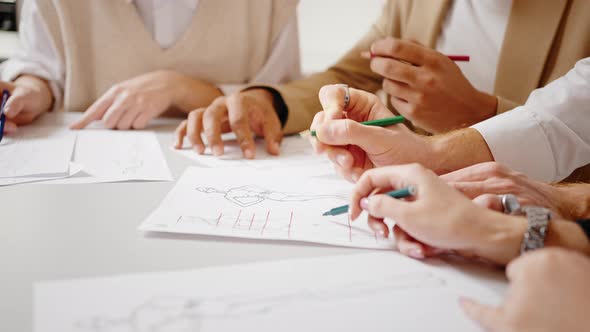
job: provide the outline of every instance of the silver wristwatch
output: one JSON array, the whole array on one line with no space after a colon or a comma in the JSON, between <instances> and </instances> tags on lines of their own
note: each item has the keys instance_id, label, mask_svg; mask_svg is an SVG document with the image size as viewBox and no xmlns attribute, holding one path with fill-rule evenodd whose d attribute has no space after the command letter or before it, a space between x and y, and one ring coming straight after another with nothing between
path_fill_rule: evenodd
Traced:
<instances>
[{"instance_id":1,"label":"silver wristwatch","mask_svg":"<svg viewBox=\"0 0 590 332\"><path fill-rule=\"evenodd\" d=\"M544 247L545 240L550 220L551 220L551 211L548 209L540 207L532 206L521 207L517 198L512 194L502 196L502 204L504 208L504 212L513 215L526 215L528 222L528 226L521 245L521 254L522 254L528 251L539 249Z\"/></svg>"}]
</instances>

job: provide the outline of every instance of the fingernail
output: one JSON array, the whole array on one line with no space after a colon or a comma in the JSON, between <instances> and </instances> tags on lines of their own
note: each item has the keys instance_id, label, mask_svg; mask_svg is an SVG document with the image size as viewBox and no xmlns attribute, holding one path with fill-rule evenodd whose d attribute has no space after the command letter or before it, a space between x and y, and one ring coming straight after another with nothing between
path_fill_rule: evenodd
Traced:
<instances>
[{"instance_id":1,"label":"fingernail","mask_svg":"<svg viewBox=\"0 0 590 332\"><path fill-rule=\"evenodd\" d=\"M223 155L223 148L219 146L215 146L213 149L213 152L215 156L219 156Z\"/></svg>"},{"instance_id":2,"label":"fingernail","mask_svg":"<svg viewBox=\"0 0 590 332\"><path fill-rule=\"evenodd\" d=\"M345 155L341 154L342 155L338 155L336 159L338 164L342 167L345 167L346 161L347 159Z\"/></svg>"},{"instance_id":3,"label":"fingernail","mask_svg":"<svg viewBox=\"0 0 590 332\"><path fill-rule=\"evenodd\" d=\"M380 238L384 238L385 236L385 232L383 230L379 230L375 232L378 237Z\"/></svg>"},{"instance_id":4,"label":"fingernail","mask_svg":"<svg viewBox=\"0 0 590 332\"><path fill-rule=\"evenodd\" d=\"M254 157L254 152L250 149L246 149L244 153L246 158L249 159L253 159Z\"/></svg>"},{"instance_id":5,"label":"fingernail","mask_svg":"<svg viewBox=\"0 0 590 332\"><path fill-rule=\"evenodd\" d=\"M424 254L422 249L411 249L409 252L409 256L416 259L422 259L424 258Z\"/></svg>"},{"instance_id":6,"label":"fingernail","mask_svg":"<svg viewBox=\"0 0 590 332\"><path fill-rule=\"evenodd\" d=\"M367 198L362 198L360 202L360 206L363 210L367 211L369 206L369 199Z\"/></svg>"}]
</instances>

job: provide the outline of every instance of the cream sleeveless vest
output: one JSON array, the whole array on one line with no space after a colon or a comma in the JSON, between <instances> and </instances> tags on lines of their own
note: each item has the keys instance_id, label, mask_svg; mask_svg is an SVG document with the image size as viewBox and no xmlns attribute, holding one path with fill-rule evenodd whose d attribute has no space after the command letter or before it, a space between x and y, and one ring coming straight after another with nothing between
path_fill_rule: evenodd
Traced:
<instances>
[{"instance_id":1,"label":"cream sleeveless vest","mask_svg":"<svg viewBox=\"0 0 590 332\"><path fill-rule=\"evenodd\" d=\"M225 0L200 0L196 15L182 37L170 48L162 49L147 31L134 6L122 0L48 0L39 2L41 13L46 21L54 43L65 65L64 110L69 111L83 111L114 84L152 71L164 69L173 70L217 84L246 84L263 66L271 52L272 43L295 13L297 0L265 0L247 1Z\"/></svg>"}]
</instances>

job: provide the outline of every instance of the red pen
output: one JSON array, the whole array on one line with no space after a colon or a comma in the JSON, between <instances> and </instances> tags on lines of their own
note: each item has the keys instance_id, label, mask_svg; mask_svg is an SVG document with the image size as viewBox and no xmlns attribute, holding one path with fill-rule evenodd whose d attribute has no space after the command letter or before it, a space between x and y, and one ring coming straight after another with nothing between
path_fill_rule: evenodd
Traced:
<instances>
[{"instance_id":1,"label":"red pen","mask_svg":"<svg viewBox=\"0 0 590 332\"><path fill-rule=\"evenodd\" d=\"M469 62L470 60L470 56L468 55L446 55L447 57L453 61L458 62ZM369 59L376 57L376 55L371 52L362 52L361 55L363 57ZM401 62L405 62L407 61L403 61Z\"/></svg>"}]
</instances>

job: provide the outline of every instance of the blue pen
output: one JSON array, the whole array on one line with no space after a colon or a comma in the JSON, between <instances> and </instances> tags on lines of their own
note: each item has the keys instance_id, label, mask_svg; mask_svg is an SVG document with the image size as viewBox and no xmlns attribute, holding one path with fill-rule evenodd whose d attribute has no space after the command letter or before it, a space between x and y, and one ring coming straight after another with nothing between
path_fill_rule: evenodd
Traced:
<instances>
[{"instance_id":1,"label":"blue pen","mask_svg":"<svg viewBox=\"0 0 590 332\"><path fill-rule=\"evenodd\" d=\"M10 94L8 90L3 90L2 95L2 100L0 106L0 142L1 142L4 135L4 130L6 119L6 117L4 113L5 105L7 101L10 96Z\"/></svg>"}]
</instances>

